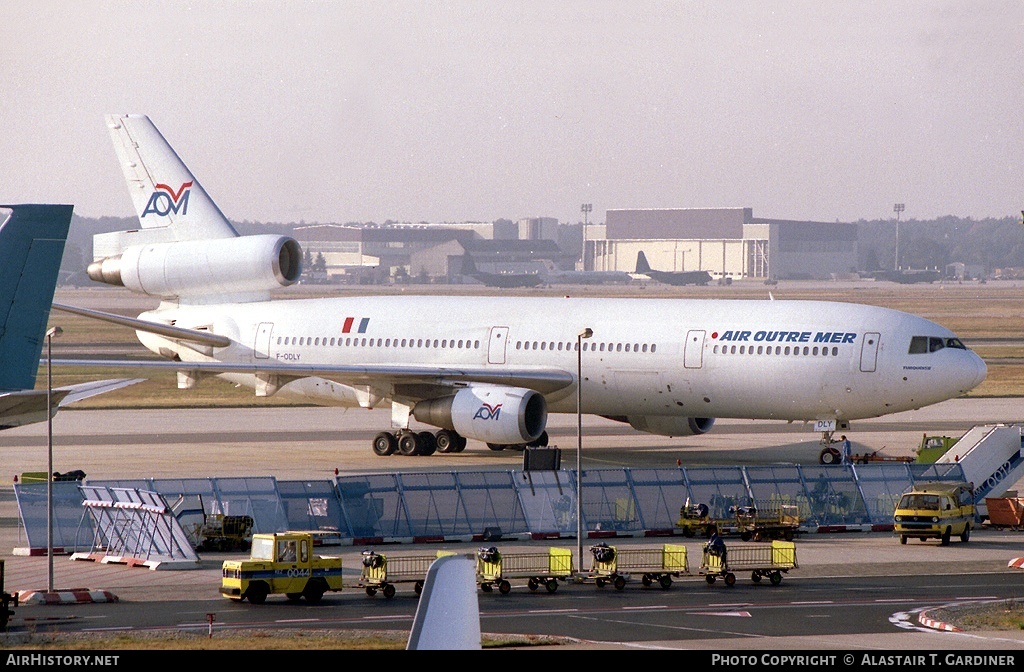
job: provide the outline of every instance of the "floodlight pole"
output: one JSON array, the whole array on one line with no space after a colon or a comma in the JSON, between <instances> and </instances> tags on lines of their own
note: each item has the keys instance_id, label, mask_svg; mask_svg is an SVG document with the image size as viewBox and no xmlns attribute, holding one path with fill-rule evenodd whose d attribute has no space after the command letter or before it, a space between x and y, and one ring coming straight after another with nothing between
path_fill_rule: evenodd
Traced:
<instances>
[{"instance_id":1,"label":"floodlight pole","mask_svg":"<svg viewBox=\"0 0 1024 672\"><path fill-rule=\"evenodd\" d=\"M48 574L47 593L54 593L53 534L53 443L52 420L53 415L52 404L52 339L63 334L60 326L54 326L45 333L47 344L47 437L48 441L47 492L47 542Z\"/></svg>"},{"instance_id":2,"label":"floodlight pole","mask_svg":"<svg viewBox=\"0 0 1024 672\"><path fill-rule=\"evenodd\" d=\"M582 340L591 338L593 334L592 328L585 328L577 334L577 342L577 437L576 470L577 497L576 508L579 570L582 574L583 566L582 501L582 478L581 463L582 441L581 403L582 391Z\"/></svg>"},{"instance_id":3,"label":"floodlight pole","mask_svg":"<svg viewBox=\"0 0 1024 672\"><path fill-rule=\"evenodd\" d=\"M900 267L899 260L900 262L899 249L899 233L900 213L905 210L905 204L901 203L896 203L894 206L894 211L897 217L896 230L895 270L899 271Z\"/></svg>"}]
</instances>

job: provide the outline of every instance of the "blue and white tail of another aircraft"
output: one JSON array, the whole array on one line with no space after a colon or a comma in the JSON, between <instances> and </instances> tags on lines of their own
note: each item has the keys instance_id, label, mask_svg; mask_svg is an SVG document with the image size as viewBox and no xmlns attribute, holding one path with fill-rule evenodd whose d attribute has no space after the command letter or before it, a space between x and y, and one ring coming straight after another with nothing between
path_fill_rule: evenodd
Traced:
<instances>
[{"instance_id":1,"label":"blue and white tail of another aircraft","mask_svg":"<svg viewBox=\"0 0 1024 672\"><path fill-rule=\"evenodd\" d=\"M0 351L0 430L43 421L48 418L47 391L34 389L47 327L51 305L73 209L71 205L47 204L20 204L16 205L0 205L2 223L0 227ZM57 388L50 392L54 413L59 406L139 381L109 380Z\"/></svg>"},{"instance_id":2,"label":"blue and white tail of another aircraft","mask_svg":"<svg viewBox=\"0 0 1024 672\"><path fill-rule=\"evenodd\" d=\"M461 452L471 438L495 450L547 444L547 414L579 412L620 420L641 432L677 437L699 435L711 430L717 417L811 422L826 438L850 421L919 408L965 394L985 380L986 364L947 328L918 316L881 307L826 301L795 301L514 296L351 296L273 300L270 294L299 280L302 252L296 240L280 235L238 236L200 184L145 115L106 117L140 221L139 229L95 236L90 278L160 300L159 306L134 318L63 306L55 307L134 328L141 342L162 361L117 363L143 370L175 370L179 389L189 389L211 375L253 389L256 396L286 395L325 405L390 409L391 423L368 442L378 456ZM67 364L111 366L113 362L72 360Z\"/></svg>"}]
</instances>

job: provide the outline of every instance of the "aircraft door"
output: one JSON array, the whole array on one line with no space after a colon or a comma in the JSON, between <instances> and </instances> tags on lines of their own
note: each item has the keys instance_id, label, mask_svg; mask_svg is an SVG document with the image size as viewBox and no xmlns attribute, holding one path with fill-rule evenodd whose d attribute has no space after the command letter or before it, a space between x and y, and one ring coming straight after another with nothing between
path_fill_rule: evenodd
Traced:
<instances>
[{"instance_id":1,"label":"aircraft door","mask_svg":"<svg viewBox=\"0 0 1024 672\"><path fill-rule=\"evenodd\" d=\"M702 368L702 359L705 334L705 330L691 330L687 332L686 341L684 345L684 368Z\"/></svg>"},{"instance_id":2,"label":"aircraft door","mask_svg":"<svg viewBox=\"0 0 1024 672\"><path fill-rule=\"evenodd\" d=\"M270 346L273 323L263 322L258 325L254 345L254 356L258 359L265 359L269 358Z\"/></svg>"},{"instance_id":3,"label":"aircraft door","mask_svg":"<svg viewBox=\"0 0 1024 672\"><path fill-rule=\"evenodd\" d=\"M490 333L488 349L488 358L487 360L489 364L505 364L507 339L509 327L496 327L490 328Z\"/></svg>"},{"instance_id":4,"label":"aircraft door","mask_svg":"<svg viewBox=\"0 0 1024 672\"><path fill-rule=\"evenodd\" d=\"M863 338L860 363L860 371L865 372L873 372L876 370L877 358L880 335L878 332L866 332Z\"/></svg>"}]
</instances>

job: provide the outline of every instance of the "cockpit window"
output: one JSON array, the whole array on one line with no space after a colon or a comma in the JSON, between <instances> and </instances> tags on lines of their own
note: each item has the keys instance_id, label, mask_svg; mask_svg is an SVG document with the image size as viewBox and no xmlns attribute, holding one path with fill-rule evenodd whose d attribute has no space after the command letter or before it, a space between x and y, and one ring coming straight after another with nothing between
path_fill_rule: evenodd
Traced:
<instances>
[{"instance_id":1,"label":"cockpit window","mask_svg":"<svg viewBox=\"0 0 1024 672\"><path fill-rule=\"evenodd\" d=\"M910 354L921 354L938 351L944 348L967 349L959 339L955 338L925 337L927 336L913 336L911 340L908 352Z\"/></svg>"}]
</instances>

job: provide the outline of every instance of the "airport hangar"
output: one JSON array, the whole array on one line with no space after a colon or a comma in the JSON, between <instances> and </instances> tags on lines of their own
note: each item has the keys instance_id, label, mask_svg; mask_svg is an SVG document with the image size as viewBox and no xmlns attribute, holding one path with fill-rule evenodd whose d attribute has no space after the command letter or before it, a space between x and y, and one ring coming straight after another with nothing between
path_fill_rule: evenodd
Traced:
<instances>
[{"instance_id":1,"label":"airport hangar","mask_svg":"<svg viewBox=\"0 0 1024 672\"><path fill-rule=\"evenodd\" d=\"M334 280L359 278L358 282L384 283L403 274L412 279L426 277L435 282L458 282L464 254L470 254L479 269L488 272L541 272L545 267L570 270L635 272L638 253L643 250L652 268L664 271L707 271L720 281L744 278L771 280L786 279L833 279L856 273L858 264L857 224L753 218L753 208L671 208L663 209L608 209L605 224L577 225L559 224L555 218L541 217L511 221L379 226L317 225L296 228L295 235L304 248L325 256L328 275Z\"/></svg>"},{"instance_id":2,"label":"airport hangar","mask_svg":"<svg viewBox=\"0 0 1024 672\"><path fill-rule=\"evenodd\" d=\"M823 222L754 218L752 208L683 208L679 209L618 209L606 211L605 225L591 225L586 228L583 255L583 270L635 272L638 252L643 251L653 269L664 271L706 271L719 280L750 278L769 280L788 279L833 279L857 272L858 262L858 232L856 223Z\"/></svg>"}]
</instances>

